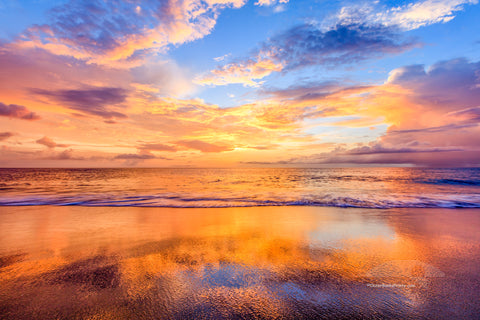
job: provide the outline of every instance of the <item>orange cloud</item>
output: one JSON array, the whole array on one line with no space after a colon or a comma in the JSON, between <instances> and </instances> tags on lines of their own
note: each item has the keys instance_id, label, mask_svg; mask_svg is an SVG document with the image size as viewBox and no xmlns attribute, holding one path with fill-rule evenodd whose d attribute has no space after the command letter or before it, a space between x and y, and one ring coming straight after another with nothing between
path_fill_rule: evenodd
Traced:
<instances>
[{"instance_id":1,"label":"orange cloud","mask_svg":"<svg viewBox=\"0 0 480 320\"><path fill-rule=\"evenodd\" d=\"M280 72L283 68L282 64L274 61L270 58L266 56L260 56L253 60L249 60L245 62L237 63L231 63L211 71L207 74L198 77L194 80L197 84L206 85L215 85L213 86L232 84L236 83L252 87L258 87L261 83L255 80L262 79L274 72Z\"/></svg>"},{"instance_id":2,"label":"orange cloud","mask_svg":"<svg viewBox=\"0 0 480 320\"><path fill-rule=\"evenodd\" d=\"M43 145L49 148L61 147L60 148L68 147L68 145L63 144L59 144L55 142L50 138L46 136L44 136L44 137L36 141L36 143Z\"/></svg>"},{"instance_id":3,"label":"orange cloud","mask_svg":"<svg viewBox=\"0 0 480 320\"><path fill-rule=\"evenodd\" d=\"M189 148L201 151L202 152L219 152L230 151L234 148L223 145L218 145L198 140L183 140L181 141L177 141L176 144L179 145Z\"/></svg>"},{"instance_id":4,"label":"orange cloud","mask_svg":"<svg viewBox=\"0 0 480 320\"><path fill-rule=\"evenodd\" d=\"M93 64L107 65L118 68L129 68L141 65L146 55L153 51L158 52L165 52L169 45L176 45L199 39L210 33L215 25L219 12L226 7L239 8L244 5L245 0L171 0L157 3L146 3L143 7L131 2L119 7L114 3L107 2L84 5L80 3L73 2L63 6L58 6L53 12L53 17L50 25L35 26L27 30L15 43L16 49L25 49L40 48L57 55L73 57ZM116 19L110 18L112 14L120 16L129 27L127 28ZM153 21L155 21L155 27L145 28ZM82 37L78 37L78 30L82 30Z\"/></svg>"}]
</instances>

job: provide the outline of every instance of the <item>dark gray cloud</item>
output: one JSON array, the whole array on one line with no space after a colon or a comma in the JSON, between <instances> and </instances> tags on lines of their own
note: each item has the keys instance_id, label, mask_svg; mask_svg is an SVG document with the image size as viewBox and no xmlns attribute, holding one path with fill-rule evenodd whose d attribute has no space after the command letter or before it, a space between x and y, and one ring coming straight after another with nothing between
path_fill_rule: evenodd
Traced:
<instances>
[{"instance_id":1,"label":"dark gray cloud","mask_svg":"<svg viewBox=\"0 0 480 320\"><path fill-rule=\"evenodd\" d=\"M6 105L6 104L0 102L0 116L4 116L12 118L16 118L26 120L36 120L40 119L40 116L34 112L28 110L25 106L13 104Z\"/></svg>"},{"instance_id":2,"label":"dark gray cloud","mask_svg":"<svg viewBox=\"0 0 480 320\"><path fill-rule=\"evenodd\" d=\"M0 141L6 140L7 139L13 136L15 134L11 132L0 132Z\"/></svg>"},{"instance_id":3,"label":"dark gray cloud","mask_svg":"<svg viewBox=\"0 0 480 320\"><path fill-rule=\"evenodd\" d=\"M74 90L56 90L30 89L31 93L53 99L55 101L62 104L68 108L88 114L99 116L110 121L113 118L126 118L126 115L113 109L112 106L117 106L125 102L127 95L127 91L121 88L105 87L94 87L92 88Z\"/></svg>"}]
</instances>

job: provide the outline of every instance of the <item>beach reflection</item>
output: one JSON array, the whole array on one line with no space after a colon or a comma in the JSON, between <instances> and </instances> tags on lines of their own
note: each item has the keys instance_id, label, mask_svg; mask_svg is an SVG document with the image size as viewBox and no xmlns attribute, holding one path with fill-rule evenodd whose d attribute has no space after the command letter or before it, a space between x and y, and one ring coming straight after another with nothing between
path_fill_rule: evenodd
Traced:
<instances>
[{"instance_id":1,"label":"beach reflection","mask_svg":"<svg viewBox=\"0 0 480 320\"><path fill-rule=\"evenodd\" d=\"M385 210L301 207L279 207L204 209L64 207L0 207L0 313L4 319L123 319L258 318L267 319L290 318L474 318L479 315L480 227L480 210L399 209Z\"/></svg>"}]
</instances>

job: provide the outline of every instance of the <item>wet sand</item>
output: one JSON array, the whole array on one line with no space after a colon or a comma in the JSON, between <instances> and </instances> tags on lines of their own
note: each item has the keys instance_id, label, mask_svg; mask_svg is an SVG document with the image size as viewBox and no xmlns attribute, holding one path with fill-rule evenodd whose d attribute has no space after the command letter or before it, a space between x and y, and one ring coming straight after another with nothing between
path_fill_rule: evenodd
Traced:
<instances>
[{"instance_id":1,"label":"wet sand","mask_svg":"<svg viewBox=\"0 0 480 320\"><path fill-rule=\"evenodd\" d=\"M0 207L0 319L7 319L310 319L375 319L392 318L415 319L478 319L480 312L480 209L392 209L386 210L307 207L204 208L192 209L120 207L38 206L34 207Z\"/></svg>"}]
</instances>

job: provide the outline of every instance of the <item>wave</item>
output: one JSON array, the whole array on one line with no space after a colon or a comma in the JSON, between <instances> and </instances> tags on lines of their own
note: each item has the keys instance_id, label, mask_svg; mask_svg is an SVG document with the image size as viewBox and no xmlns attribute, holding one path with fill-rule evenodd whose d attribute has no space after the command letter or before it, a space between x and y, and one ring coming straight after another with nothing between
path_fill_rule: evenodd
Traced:
<instances>
[{"instance_id":1,"label":"wave","mask_svg":"<svg viewBox=\"0 0 480 320\"><path fill-rule=\"evenodd\" d=\"M444 178L440 179L422 180L421 180L417 182L421 183L439 185L445 185L464 186L480 186L480 180L474 179L476 180L466 179L459 179Z\"/></svg>"},{"instance_id":2,"label":"wave","mask_svg":"<svg viewBox=\"0 0 480 320\"><path fill-rule=\"evenodd\" d=\"M238 207L281 206L309 206L355 208L389 209L394 208L480 208L480 195L459 195L455 197L440 198L436 197L419 197L399 200L394 198L382 199L361 199L349 197L326 197L314 199L297 199L287 200L269 199L229 198L204 197L192 198L176 196L159 196L155 195L115 197L101 197L96 196L77 196L55 197L50 196L40 197L16 197L0 199L0 206L38 206L42 205L67 206L87 206L110 207L158 207L181 208L215 208Z\"/></svg>"}]
</instances>

